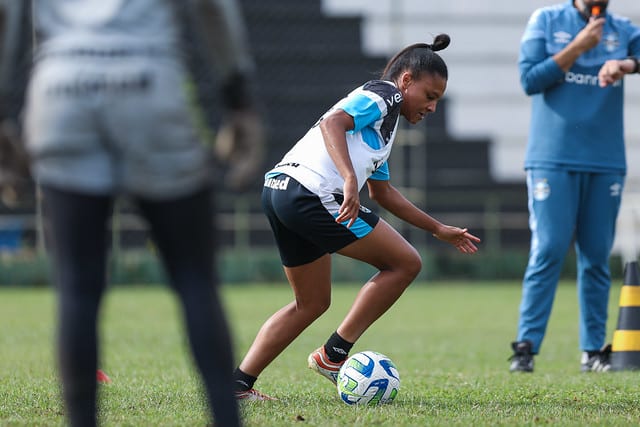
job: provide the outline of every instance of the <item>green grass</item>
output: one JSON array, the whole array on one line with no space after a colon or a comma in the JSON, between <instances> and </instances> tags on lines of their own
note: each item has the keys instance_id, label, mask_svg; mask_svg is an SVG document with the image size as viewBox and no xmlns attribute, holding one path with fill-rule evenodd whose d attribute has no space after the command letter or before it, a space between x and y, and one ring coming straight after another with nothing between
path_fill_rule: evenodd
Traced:
<instances>
[{"instance_id":1,"label":"green grass","mask_svg":"<svg viewBox=\"0 0 640 427\"><path fill-rule=\"evenodd\" d=\"M520 289L519 283L441 283L415 284L383 318L371 327L352 350L377 350L391 357L401 372L402 388L394 404L374 408L346 406L339 400L333 386L306 368L306 356L333 332L359 289L355 286L334 286L332 308L305 332L264 372L255 387L280 399L276 402L245 404L242 410L247 426L401 426L538 425L640 425L640 373L580 374L577 338L577 307L574 284L564 284L559 288L546 339L533 375L508 373L509 343L515 336ZM201 393L185 344L175 301L165 287L131 287L111 289L106 298L102 314L103 367L114 383L101 387L101 420L105 426L179 426L206 425ZM65 425L53 356L54 298L49 289L3 288L0 293L0 426L34 426ZM245 352L260 325L270 314L293 298L287 286L225 286L224 295L233 327L238 358ZM611 297L609 340L617 324L619 284L615 284Z\"/></svg>"}]
</instances>

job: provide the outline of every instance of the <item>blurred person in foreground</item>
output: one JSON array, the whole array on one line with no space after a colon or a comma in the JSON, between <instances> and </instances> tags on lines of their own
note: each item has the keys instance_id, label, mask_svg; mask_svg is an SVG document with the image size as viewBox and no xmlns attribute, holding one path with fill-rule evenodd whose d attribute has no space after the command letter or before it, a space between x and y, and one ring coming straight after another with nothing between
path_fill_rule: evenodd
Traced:
<instances>
[{"instance_id":1,"label":"blurred person in foreground","mask_svg":"<svg viewBox=\"0 0 640 427\"><path fill-rule=\"evenodd\" d=\"M519 64L521 83L526 93L532 96L531 126L525 162L527 177L531 238L529 261L524 276L517 337L513 343L510 370L516 372L532 372L534 368L534 355L538 354L545 334L565 256L573 240L577 256L577 285L579 305L579 343L581 350L581 371L608 371L610 346L605 346L607 314L611 282L609 262L626 171L623 117L623 76L638 72L638 58L640 54L640 28L632 24L629 19L610 13L607 1L574 0L536 10L529 20L521 42Z\"/></svg>"},{"instance_id":2,"label":"blurred person in foreground","mask_svg":"<svg viewBox=\"0 0 640 427\"><path fill-rule=\"evenodd\" d=\"M213 109L199 102L211 95L198 90L187 92L186 87L212 88L208 65L214 66L222 88L219 98L228 113L225 152L231 163L228 185L238 188L251 179L252 167L247 167L260 152L261 126L247 86L253 65L247 47L240 10L233 0L47 0L3 1L4 16L17 18L4 28L7 42L31 23L34 29L34 61L26 99L24 135L34 177L42 191L45 220L58 296L58 359L68 420L72 426L96 426L96 372L99 353L97 327L100 303L106 284L108 222L116 195L129 196L147 222L167 271L170 284L181 302L189 343L207 394L211 420L224 427L241 425L232 384L233 355L231 337L219 295L214 255L213 152L204 142L202 120Z\"/></svg>"},{"instance_id":3,"label":"blurred person in foreground","mask_svg":"<svg viewBox=\"0 0 640 427\"><path fill-rule=\"evenodd\" d=\"M365 185L372 200L393 215L451 245L461 253L475 254L480 240L466 229L445 225L416 206L391 184L388 163L401 115L413 126L434 111L447 86L448 68L438 52L450 44L449 35L441 34L435 37L433 44L417 43L406 47L391 58L379 79L366 82L353 90L326 112L265 176L262 203L276 240L285 273L294 294L294 300L273 314L262 326L235 373L236 395L239 400L264 401L274 399L256 390L254 385L262 371L308 327L329 308L331 297L331 266L333 252L366 263L380 270L363 285L345 318L324 344L308 355L308 367L335 385L338 373L355 343L368 328L394 304L419 273L422 263L419 253L402 235L372 211L360 204L359 192Z\"/></svg>"}]
</instances>

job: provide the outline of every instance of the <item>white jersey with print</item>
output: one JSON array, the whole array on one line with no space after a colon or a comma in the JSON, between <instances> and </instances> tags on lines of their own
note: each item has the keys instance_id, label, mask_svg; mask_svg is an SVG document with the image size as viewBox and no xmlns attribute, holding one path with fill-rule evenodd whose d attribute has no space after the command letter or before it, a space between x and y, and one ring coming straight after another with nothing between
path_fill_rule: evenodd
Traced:
<instances>
[{"instance_id":1,"label":"white jersey with print","mask_svg":"<svg viewBox=\"0 0 640 427\"><path fill-rule=\"evenodd\" d=\"M34 0L33 17L36 34L37 57L30 80L25 111L25 141L33 164L32 171L40 184L91 194L112 194L120 192L156 199L166 199L187 195L211 183L212 167L210 150L202 143L202 137L192 115L193 97L184 90L186 82L199 81L197 76L188 74L186 65L196 56L227 72L244 70L248 52L238 20L241 16L234 0ZM198 41L196 53L188 41ZM220 81L226 81L227 74L220 73ZM203 31L187 32L192 27Z\"/></svg>"},{"instance_id":2,"label":"white jersey with print","mask_svg":"<svg viewBox=\"0 0 640 427\"><path fill-rule=\"evenodd\" d=\"M42 47L46 52L83 48L128 47L144 45L167 47L174 45L177 35L171 9L153 0L81 0L36 0L34 9L36 27Z\"/></svg>"},{"instance_id":3,"label":"white jersey with print","mask_svg":"<svg viewBox=\"0 0 640 427\"><path fill-rule=\"evenodd\" d=\"M329 113L340 108L353 117L355 126L346 135L348 150L360 190L368 179L389 180L389 172L387 161L392 148L398 125L401 105L403 101L401 93L392 82L380 80L372 80L357 88L333 106L296 144L266 176L269 177L284 173L292 177L321 198L343 193L344 180L330 156L326 148L319 124Z\"/></svg>"},{"instance_id":4,"label":"white jersey with print","mask_svg":"<svg viewBox=\"0 0 640 427\"><path fill-rule=\"evenodd\" d=\"M222 78L235 71L248 71L253 69L240 9L234 0L34 0L34 22L37 34L38 52L44 54L113 49L117 52L122 49L156 51L168 51L182 55L188 48L179 44L183 35L180 26L198 27L197 35L203 39L203 44L197 45L201 55L213 54L214 58L211 62Z\"/></svg>"}]
</instances>

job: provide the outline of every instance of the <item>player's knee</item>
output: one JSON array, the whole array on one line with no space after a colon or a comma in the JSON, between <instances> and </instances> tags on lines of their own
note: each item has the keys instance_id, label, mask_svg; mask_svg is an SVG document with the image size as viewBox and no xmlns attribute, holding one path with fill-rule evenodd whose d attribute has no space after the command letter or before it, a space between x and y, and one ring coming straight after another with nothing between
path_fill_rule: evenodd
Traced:
<instances>
[{"instance_id":1,"label":"player's knee","mask_svg":"<svg viewBox=\"0 0 640 427\"><path fill-rule=\"evenodd\" d=\"M331 305L331 297L332 296L328 295L318 299L314 305L315 306L315 310L314 310L317 314L319 316L329 309Z\"/></svg>"},{"instance_id":2,"label":"player's knee","mask_svg":"<svg viewBox=\"0 0 640 427\"><path fill-rule=\"evenodd\" d=\"M318 316L319 316L326 312L329 308L331 304L331 299L330 297L326 297L319 300L316 306L316 312Z\"/></svg>"},{"instance_id":3,"label":"player's knee","mask_svg":"<svg viewBox=\"0 0 640 427\"><path fill-rule=\"evenodd\" d=\"M318 317L324 313L329 309L331 302L331 296L329 295L327 296L323 296L317 297L304 303L298 300L296 305L298 310L305 311L310 316L314 318Z\"/></svg>"},{"instance_id":4,"label":"player's knee","mask_svg":"<svg viewBox=\"0 0 640 427\"><path fill-rule=\"evenodd\" d=\"M584 246L579 246L580 252L580 260L586 265L588 265L596 269L603 268L607 268L609 262L610 254L610 245L602 245L599 247L594 247L584 248Z\"/></svg>"},{"instance_id":5,"label":"player's knee","mask_svg":"<svg viewBox=\"0 0 640 427\"><path fill-rule=\"evenodd\" d=\"M409 252L406 256L403 256L402 260L402 264L397 270L402 274L402 282L408 286L417 276L420 272L422 268L422 260L418 252L414 249L415 250Z\"/></svg>"},{"instance_id":6,"label":"player's knee","mask_svg":"<svg viewBox=\"0 0 640 427\"><path fill-rule=\"evenodd\" d=\"M566 250L556 245L546 244L548 245L539 245L534 252L532 252L530 256L535 258L537 263L541 263L546 265L562 263L564 260L566 254Z\"/></svg>"}]
</instances>

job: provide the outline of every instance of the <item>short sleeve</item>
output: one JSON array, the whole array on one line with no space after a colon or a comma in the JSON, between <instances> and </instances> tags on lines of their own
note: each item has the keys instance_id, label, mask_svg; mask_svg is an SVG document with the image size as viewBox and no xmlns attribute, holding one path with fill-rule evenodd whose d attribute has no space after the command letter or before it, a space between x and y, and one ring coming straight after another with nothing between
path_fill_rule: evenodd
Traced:
<instances>
[{"instance_id":1,"label":"short sleeve","mask_svg":"<svg viewBox=\"0 0 640 427\"><path fill-rule=\"evenodd\" d=\"M357 132L370 125L383 117L383 111L381 111L378 102L371 97L364 93L360 92L352 95L344 100L338 107L342 109L354 119L354 129L350 132Z\"/></svg>"}]
</instances>

